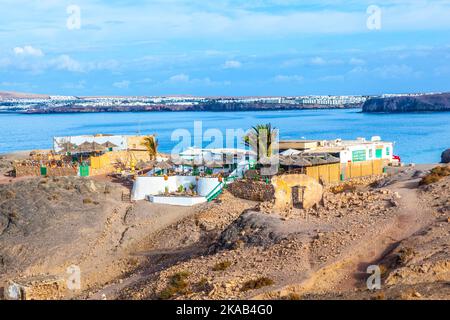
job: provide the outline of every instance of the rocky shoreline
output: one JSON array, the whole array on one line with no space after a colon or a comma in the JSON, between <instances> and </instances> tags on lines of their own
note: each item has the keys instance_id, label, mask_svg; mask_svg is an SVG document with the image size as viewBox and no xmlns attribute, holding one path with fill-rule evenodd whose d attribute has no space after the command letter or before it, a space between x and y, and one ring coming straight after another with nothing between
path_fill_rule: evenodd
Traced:
<instances>
[{"instance_id":1,"label":"rocky shoreline","mask_svg":"<svg viewBox=\"0 0 450 320\"><path fill-rule=\"evenodd\" d=\"M393 113L416 112L437 112L450 111L450 93L444 93L442 94L432 94L412 96L402 96L383 98L375 98L367 100L362 107L362 111L366 113Z\"/></svg>"},{"instance_id":2,"label":"rocky shoreline","mask_svg":"<svg viewBox=\"0 0 450 320\"><path fill-rule=\"evenodd\" d=\"M338 106L318 105L286 104L273 104L257 103L253 104L245 103L203 103L205 104L189 105L167 105L161 104L153 105L131 106L107 106L103 107L91 106L83 106L71 105L48 108L31 109L23 111L20 113L29 114L42 114L65 113L89 113L112 112L159 112L157 111L170 112L186 111L197 112L203 112L207 111L212 112L226 112L249 111L263 111L286 110L300 110L323 109L345 109L360 108L360 105L342 105Z\"/></svg>"}]
</instances>

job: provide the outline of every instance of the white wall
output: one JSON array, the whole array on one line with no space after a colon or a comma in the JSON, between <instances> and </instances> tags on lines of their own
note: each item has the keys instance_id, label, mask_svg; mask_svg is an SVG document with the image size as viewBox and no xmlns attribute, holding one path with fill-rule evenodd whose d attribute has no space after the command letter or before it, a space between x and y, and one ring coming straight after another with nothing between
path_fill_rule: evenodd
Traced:
<instances>
[{"instance_id":1,"label":"white wall","mask_svg":"<svg viewBox=\"0 0 450 320\"><path fill-rule=\"evenodd\" d=\"M202 196L207 196L219 183L218 178L199 178L199 179L197 183L197 193Z\"/></svg>"},{"instance_id":2,"label":"white wall","mask_svg":"<svg viewBox=\"0 0 450 320\"><path fill-rule=\"evenodd\" d=\"M340 151L340 157L341 163L347 163L348 161L352 161L352 152L358 150L366 150L366 161L372 160L376 160L376 149L381 146L383 147L382 158L380 159L386 159L391 161L393 153L393 143L387 142L379 142L381 143L355 145L346 147L346 150ZM388 156L386 151L389 147L390 151ZM372 150L372 156L371 158L369 150Z\"/></svg>"},{"instance_id":3,"label":"white wall","mask_svg":"<svg viewBox=\"0 0 450 320\"><path fill-rule=\"evenodd\" d=\"M204 197L177 197L155 196L149 196L149 201L155 203L170 205L185 206L191 206L202 203L206 202L208 200Z\"/></svg>"},{"instance_id":4,"label":"white wall","mask_svg":"<svg viewBox=\"0 0 450 320\"><path fill-rule=\"evenodd\" d=\"M175 192L181 184L182 186L188 189L191 184L197 185L197 193L201 196L205 196L218 185L218 178L207 178L199 177L198 182L195 176L170 176L165 181L163 176L154 177L152 176L143 176L141 177L137 177L133 185L132 193L132 200L142 200L146 198L146 196L163 194L167 187L169 192Z\"/></svg>"}]
</instances>

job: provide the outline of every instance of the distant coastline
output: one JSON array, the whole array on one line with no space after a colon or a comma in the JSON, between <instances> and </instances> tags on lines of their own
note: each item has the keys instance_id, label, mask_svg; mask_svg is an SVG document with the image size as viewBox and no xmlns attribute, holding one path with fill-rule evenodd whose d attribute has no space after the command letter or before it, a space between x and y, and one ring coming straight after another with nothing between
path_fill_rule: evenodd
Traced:
<instances>
[{"instance_id":1,"label":"distant coastline","mask_svg":"<svg viewBox=\"0 0 450 320\"><path fill-rule=\"evenodd\" d=\"M441 112L450 111L450 93L443 93L441 94L435 94L416 96L404 96L380 98L373 98L366 101L362 107L362 111L366 113L395 113L418 112Z\"/></svg>"},{"instance_id":2,"label":"distant coastline","mask_svg":"<svg viewBox=\"0 0 450 320\"><path fill-rule=\"evenodd\" d=\"M183 96L176 95L170 96L157 96L141 97L137 96L121 97L106 96L100 97L54 96L0 92L0 113L43 114L92 113L141 112L230 112L255 111L278 111L340 109L359 109L364 113L394 113L417 112L441 112L450 111L450 93L385 94L376 96L333 96L329 95L315 96L262 96L240 97L217 97Z\"/></svg>"},{"instance_id":3,"label":"distant coastline","mask_svg":"<svg viewBox=\"0 0 450 320\"><path fill-rule=\"evenodd\" d=\"M265 111L273 111L304 110L327 109L361 109L361 105L326 106L322 105L310 105L306 106L302 105L282 104L201 104L197 105L183 106L159 105L143 106L122 106L100 107L95 107L85 106L81 107L73 106L69 106L45 109L33 109L20 112L21 111L15 111L16 113L31 114L44 114L67 113L88 113L121 112L220 112Z\"/></svg>"}]
</instances>

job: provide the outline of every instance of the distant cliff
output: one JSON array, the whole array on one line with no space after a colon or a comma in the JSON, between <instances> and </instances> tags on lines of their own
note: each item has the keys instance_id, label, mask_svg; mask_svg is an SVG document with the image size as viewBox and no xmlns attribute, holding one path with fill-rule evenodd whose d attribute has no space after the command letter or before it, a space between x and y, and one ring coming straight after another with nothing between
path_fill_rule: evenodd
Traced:
<instances>
[{"instance_id":1,"label":"distant cliff","mask_svg":"<svg viewBox=\"0 0 450 320\"><path fill-rule=\"evenodd\" d=\"M366 101L363 105L363 112L372 113L379 113L383 112L390 113L417 112L440 111L450 111L450 93L446 93L442 94L434 94L417 96L405 97L373 98Z\"/></svg>"},{"instance_id":2,"label":"distant cliff","mask_svg":"<svg viewBox=\"0 0 450 320\"><path fill-rule=\"evenodd\" d=\"M192 105L167 105L161 104L132 106L126 105L104 106L91 106L72 104L54 107L39 106L39 107L23 111L23 113L34 114L61 113L83 113L106 112L140 112L163 111L206 111L217 112L240 111L253 111L276 110L292 110L315 109L335 109L360 108L361 104L339 105L334 106L326 105L312 105L294 104L272 103L242 103L238 102L234 103L221 103L213 101Z\"/></svg>"}]
</instances>

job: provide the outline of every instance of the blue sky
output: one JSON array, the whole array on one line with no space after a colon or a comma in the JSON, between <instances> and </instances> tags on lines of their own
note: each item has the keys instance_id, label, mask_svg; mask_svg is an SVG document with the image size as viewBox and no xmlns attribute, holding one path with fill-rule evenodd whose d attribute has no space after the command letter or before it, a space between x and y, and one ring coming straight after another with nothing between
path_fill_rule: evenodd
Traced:
<instances>
[{"instance_id":1,"label":"blue sky","mask_svg":"<svg viewBox=\"0 0 450 320\"><path fill-rule=\"evenodd\" d=\"M2 15L0 23L0 91L14 91L72 95L154 95L177 94L208 95L291 95L314 94L367 94L436 91L450 91L450 1L360 0L306 0L302 1L286 0L151 0L43 0L37 1L15 0L0 0ZM366 26L370 14L366 11L371 4L381 8L381 30L371 30ZM80 10L80 28L67 28L67 20L72 17L66 8L75 4Z\"/></svg>"}]
</instances>

